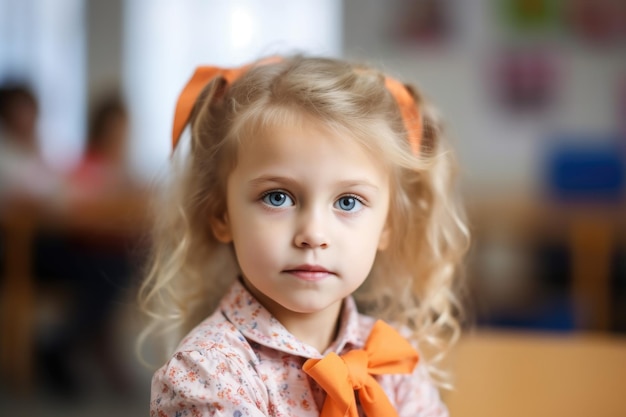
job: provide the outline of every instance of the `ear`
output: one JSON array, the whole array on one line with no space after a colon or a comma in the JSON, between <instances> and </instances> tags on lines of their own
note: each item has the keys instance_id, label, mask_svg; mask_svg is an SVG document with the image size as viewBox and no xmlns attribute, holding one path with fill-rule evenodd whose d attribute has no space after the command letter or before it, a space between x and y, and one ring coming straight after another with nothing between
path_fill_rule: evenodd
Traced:
<instances>
[{"instance_id":1,"label":"ear","mask_svg":"<svg viewBox=\"0 0 626 417\"><path fill-rule=\"evenodd\" d=\"M391 229L389 223L389 221L387 221L384 226L382 231L380 235L377 249L380 251L383 251L387 249L390 243L391 237Z\"/></svg>"},{"instance_id":2,"label":"ear","mask_svg":"<svg viewBox=\"0 0 626 417\"><path fill-rule=\"evenodd\" d=\"M230 243L232 240L232 234L227 212L219 216L212 216L209 220L210 226L214 236L219 242L224 243Z\"/></svg>"}]
</instances>

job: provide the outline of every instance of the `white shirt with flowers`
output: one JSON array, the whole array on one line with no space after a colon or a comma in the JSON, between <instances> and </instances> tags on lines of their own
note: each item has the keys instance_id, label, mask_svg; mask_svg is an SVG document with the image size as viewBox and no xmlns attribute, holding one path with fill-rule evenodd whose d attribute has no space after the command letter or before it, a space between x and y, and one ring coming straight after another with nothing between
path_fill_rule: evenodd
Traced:
<instances>
[{"instance_id":1,"label":"white shirt with flowers","mask_svg":"<svg viewBox=\"0 0 626 417\"><path fill-rule=\"evenodd\" d=\"M320 358L331 351L340 354L363 347L375 320L358 313L353 299L349 297L344 302L339 333L334 343L323 353L300 341L286 330L239 282L235 282L223 299L215 313L205 320L187 335L169 361L155 373L152 382L151 405L151 417L194 417L217 416L240 417L248 416L303 417L318 417L326 395L318 385L302 371L302 365L308 358ZM448 416L447 410L424 368L419 364L411 375L384 375L377 378L400 417L439 417Z\"/></svg>"}]
</instances>

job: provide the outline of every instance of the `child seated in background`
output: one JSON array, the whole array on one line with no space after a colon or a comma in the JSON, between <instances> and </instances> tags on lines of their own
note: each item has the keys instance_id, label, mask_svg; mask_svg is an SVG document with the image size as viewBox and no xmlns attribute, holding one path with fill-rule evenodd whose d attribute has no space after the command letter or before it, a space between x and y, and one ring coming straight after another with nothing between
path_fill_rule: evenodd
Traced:
<instances>
[{"instance_id":1,"label":"child seated in background","mask_svg":"<svg viewBox=\"0 0 626 417\"><path fill-rule=\"evenodd\" d=\"M3 210L9 204L25 203L29 200L37 201L41 204L47 204L47 200L54 198L55 194L59 192L62 182L60 176L47 167L41 156L37 139L38 102L34 93L28 85L23 83L8 83L0 86L0 201Z\"/></svg>"}]
</instances>

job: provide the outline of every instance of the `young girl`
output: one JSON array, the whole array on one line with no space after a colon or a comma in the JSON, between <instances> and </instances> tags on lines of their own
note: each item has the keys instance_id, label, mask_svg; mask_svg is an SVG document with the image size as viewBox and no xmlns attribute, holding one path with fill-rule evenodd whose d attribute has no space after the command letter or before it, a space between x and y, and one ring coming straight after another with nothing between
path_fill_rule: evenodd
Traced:
<instances>
[{"instance_id":1,"label":"young girl","mask_svg":"<svg viewBox=\"0 0 626 417\"><path fill-rule=\"evenodd\" d=\"M442 351L459 336L458 305L454 292L458 266L469 242L453 189L454 165L437 116L416 90L374 70L337 60L296 56L287 58L269 58L238 69L200 67L180 95L174 123L174 148L187 122L191 125L191 146L171 187L172 191L159 207L151 268L139 299L154 320L145 333L164 332L175 345L185 335L167 363L155 373L152 384L151 416L165 416L437 416L448 415L431 377L438 371L413 349Z\"/></svg>"}]
</instances>

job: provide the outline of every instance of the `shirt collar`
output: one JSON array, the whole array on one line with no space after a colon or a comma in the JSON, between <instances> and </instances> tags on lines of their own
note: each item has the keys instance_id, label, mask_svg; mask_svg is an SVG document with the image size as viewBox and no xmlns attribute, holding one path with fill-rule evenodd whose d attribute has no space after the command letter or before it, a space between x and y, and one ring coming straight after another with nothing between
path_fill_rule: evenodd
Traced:
<instances>
[{"instance_id":1,"label":"shirt collar","mask_svg":"<svg viewBox=\"0 0 626 417\"><path fill-rule=\"evenodd\" d=\"M261 345L283 352L307 358L319 358L323 356L317 349L299 340L293 335L275 318L257 300L240 282L236 280L220 303L220 309L226 318L248 339ZM345 349L363 348L365 341L360 331L359 316L353 297L346 297L344 301L341 314L339 331L336 339L323 354L331 352L342 353Z\"/></svg>"}]
</instances>

